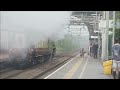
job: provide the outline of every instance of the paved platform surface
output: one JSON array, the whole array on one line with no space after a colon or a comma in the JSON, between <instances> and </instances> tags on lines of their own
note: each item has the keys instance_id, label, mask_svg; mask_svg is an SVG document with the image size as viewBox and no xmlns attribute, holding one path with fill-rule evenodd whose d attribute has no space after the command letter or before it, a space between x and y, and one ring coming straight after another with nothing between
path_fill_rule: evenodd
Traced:
<instances>
[{"instance_id":1,"label":"paved platform surface","mask_svg":"<svg viewBox=\"0 0 120 90\"><path fill-rule=\"evenodd\" d=\"M91 58L93 57L88 56L88 58L86 62L86 66L84 66L84 70L81 76L82 79L113 79L112 75L104 75L103 69L102 62L97 59Z\"/></svg>"},{"instance_id":2,"label":"paved platform surface","mask_svg":"<svg viewBox=\"0 0 120 90\"><path fill-rule=\"evenodd\" d=\"M97 59L93 59L93 58L87 55L84 55L86 56L81 58L78 54L77 56L73 58L68 62L53 72L44 78L45 79L113 79L112 75L104 75L103 70L102 62Z\"/></svg>"}]
</instances>

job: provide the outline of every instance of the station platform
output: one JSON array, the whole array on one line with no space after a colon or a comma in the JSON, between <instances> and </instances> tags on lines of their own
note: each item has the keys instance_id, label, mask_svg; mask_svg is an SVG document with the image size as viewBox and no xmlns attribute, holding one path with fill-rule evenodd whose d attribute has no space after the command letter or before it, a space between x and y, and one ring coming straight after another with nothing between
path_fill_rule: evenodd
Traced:
<instances>
[{"instance_id":1,"label":"station platform","mask_svg":"<svg viewBox=\"0 0 120 90\"><path fill-rule=\"evenodd\" d=\"M83 68L84 68L84 70L81 74L81 77L79 78L84 79L113 79L113 76L111 75L104 75L102 63L103 62L97 59L92 58L94 57L88 56L88 58L86 62L86 66L85 64Z\"/></svg>"},{"instance_id":2,"label":"station platform","mask_svg":"<svg viewBox=\"0 0 120 90\"><path fill-rule=\"evenodd\" d=\"M100 60L96 59L95 59L92 57L86 54L84 57L80 57L79 53L77 56L73 58L68 62L66 64L59 68L55 71L50 74L43 79L113 79L113 76L111 75L104 75L102 63Z\"/></svg>"}]
</instances>

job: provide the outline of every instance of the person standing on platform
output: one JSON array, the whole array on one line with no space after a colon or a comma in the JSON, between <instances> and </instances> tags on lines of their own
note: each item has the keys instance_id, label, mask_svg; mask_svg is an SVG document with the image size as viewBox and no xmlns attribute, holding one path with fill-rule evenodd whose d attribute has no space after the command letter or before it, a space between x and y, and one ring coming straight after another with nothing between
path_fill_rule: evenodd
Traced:
<instances>
[{"instance_id":1,"label":"person standing on platform","mask_svg":"<svg viewBox=\"0 0 120 90\"><path fill-rule=\"evenodd\" d=\"M92 44L90 44L90 56L92 56Z\"/></svg>"},{"instance_id":2,"label":"person standing on platform","mask_svg":"<svg viewBox=\"0 0 120 90\"><path fill-rule=\"evenodd\" d=\"M118 74L120 80L120 41L117 39L115 39L115 43L112 48L113 56L113 64L112 68L114 79L116 75L117 65L118 63L118 66L119 74L118 72L119 76Z\"/></svg>"},{"instance_id":3,"label":"person standing on platform","mask_svg":"<svg viewBox=\"0 0 120 90\"><path fill-rule=\"evenodd\" d=\"M91 57L93 57L93 42L91 45Z\"/></svg>"},{"instance_id":4,"label":"person standing on platform","mask_svg":"<svg viewBox=\"0 0 120 90\"><path fill-rule=\"evenodd\" d=\"M85 51L83 47L82 50L82 57L84 57Z\"/></svg>"},{"instance_id":5,"label":"person standing on platform","mask_svg":"<svg viewBox=\"0 0 120 90\"><path fill-rule=\"evenodd\" d=\"M97 60L97 56L98 48L98 44L96 43L94 47L94 49L95 47L94 56Z\"/></svg>"},{"instance_id":6,"label":"person standing on platform","mask_svg":"<svg viewBox=\"0 0 120 90\"><path fill-rule=\"evenodd\" d=\"M95 43L93 43L92 48L92 55L94 59L95 57Z\"/></svg>"}]
</instances>

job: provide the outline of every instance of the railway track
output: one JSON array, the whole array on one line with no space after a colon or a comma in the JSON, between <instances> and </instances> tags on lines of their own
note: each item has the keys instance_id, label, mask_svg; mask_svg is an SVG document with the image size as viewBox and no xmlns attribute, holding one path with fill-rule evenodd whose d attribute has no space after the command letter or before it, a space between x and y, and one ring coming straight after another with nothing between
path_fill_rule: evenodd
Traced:
<instances>
[{"instance_id":1,"label":"railway track","mask_svg":"<svg viewBox=\"0 0 120 90\"><path fill-rule=\"evenodd\" d=\"M29 70L34 69L47 63L48 62L44 63L41 63L37 65L23 70L19 70L14 68L4 70L0 72L1 76L0 74L0 78L4 79L8 79L12 77L14 77L20 74L21 73L23 73ZM56 57L56 59L57 59L57 58Z\"/></svg>"},{"instance_id":2,"label":"railway track","mask_svg":"<svg viewBox=\"0 0 120 90\"><path fill-rule=\"evenodd\" d=\"M68 58L63 61L60 62L55 65L54 65L51 67L43 71L37 75L30 79L37 79L46 73L55 68L63 64L69 60L71 58L75 56L76 55L72 56Z\"/></svg>"},{"instance_id":3,"label":"railway track","mask_svg":"<svg viewBox=\"0 0 120 90\"><path fill-rule=\"evenodd\" d=\"M8 68L6 69L0 70L0 74L2 74L10 71L14 69L15 68Z\"/></svg>"},{"instance_id":4,"label":"railway track","mask_svg":"<svg viewBox=\"0 0 120 90\"><path fill-rule=\"evenodd\" d=\"M44 63L39 64L30 68L24 69L26 70L17 70L12 68L4 71L1 71L0 76L1 74L0 78L3 79L16 79L19 78L17 79L21 78L22 79L21 75L22 76L26 76L23 74L27 72L29 73L33 72L31 71L37 72L36 75L34 75L31 77L27 79L35 79L39 78L39 77L47 72L52 69L65 62L74 56L75 55L70 54L72 55L66 54L68 55L58 55L58 56L54 58L54 60L52 60L51 65L50 64L49 68L48 66L48 65L50 62L49 61ZM62 61L58 63L52 65L52 62L54 63L56 61L57 63L57 59L61 59ZM48 67L47 69L44 67ZM35 74L34 72L33 74ZM65 57L66 56L68 57Z\"/></svg>"}]
</instances>

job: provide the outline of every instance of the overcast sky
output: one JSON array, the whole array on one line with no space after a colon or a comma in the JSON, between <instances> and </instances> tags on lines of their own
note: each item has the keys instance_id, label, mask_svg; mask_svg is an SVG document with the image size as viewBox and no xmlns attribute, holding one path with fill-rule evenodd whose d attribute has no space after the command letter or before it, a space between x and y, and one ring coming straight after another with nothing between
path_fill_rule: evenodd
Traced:
<instances>
[{"instance_id":1,"label":"overcast sky","mask_svg":"<svg viewBox=\"0 0 120 90\"><path fill-rule=\"evenodd\" d=\"M36 31L40 31L44 33L46 33L46 32L50 34L51 33L58 31L59 31L59 29L63 28L64 25L69 23L70 16L71 12L63 11L2 11L1 14L1 29L13 30L20 31L18 30L23 30L27 31L27 30L31 31L29 30L34 31L32 30Z\"/></svg>"}]
</instances>

